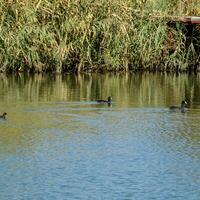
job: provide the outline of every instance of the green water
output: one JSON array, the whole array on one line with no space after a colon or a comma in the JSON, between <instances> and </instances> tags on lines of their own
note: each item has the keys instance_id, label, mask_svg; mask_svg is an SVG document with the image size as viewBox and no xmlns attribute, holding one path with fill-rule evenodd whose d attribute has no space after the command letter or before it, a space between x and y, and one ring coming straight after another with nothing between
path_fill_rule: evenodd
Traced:
<instances>
[{"instance_id":1,"label":"green water","mask_svg":"<svg viewBox=\"0 0 200 200\"><path fill-rule=\"evenodd\" d=\"M6 120L0 119L0 200L20 199L60 199L128 199L132 200L167 199L200 199L200 82L199 75L135 74L106 74L51 76L43 75L27 76L21 75L15 76L0 74L0 113L8 112ZM169 105L179 105L184 98L188 103L187 113L169 111ZM105 99L111 95L114 101L111 106L95 103L96 99Z\"/></svg>"}]
</instances>

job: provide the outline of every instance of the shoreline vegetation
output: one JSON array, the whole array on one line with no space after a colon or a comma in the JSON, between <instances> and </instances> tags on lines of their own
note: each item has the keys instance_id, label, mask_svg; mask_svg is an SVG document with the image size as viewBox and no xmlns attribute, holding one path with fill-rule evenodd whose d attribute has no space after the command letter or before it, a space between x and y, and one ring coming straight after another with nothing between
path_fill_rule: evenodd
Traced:
<instances>
[{"instance_id":1,"label":"shoreline vegetation","mask_svg":"<svg viewBox=\"0 0 200 200\"><path fill-rule=\"evenodd\" d=\"M148 71L171 71L175 72L200 71L200 25L192 27L192 34L188 35L188 26L177 22L170 26L167 20L167 16L183 16L200 15L200 2L196 0L155 0L63 0L34 0L30 1L22 0L11 0L7 1L3 0L0 6L0 72L54 72L58 73L75 72L102 72L135 71L141 70Z\"/></svg>"}]
</instances>

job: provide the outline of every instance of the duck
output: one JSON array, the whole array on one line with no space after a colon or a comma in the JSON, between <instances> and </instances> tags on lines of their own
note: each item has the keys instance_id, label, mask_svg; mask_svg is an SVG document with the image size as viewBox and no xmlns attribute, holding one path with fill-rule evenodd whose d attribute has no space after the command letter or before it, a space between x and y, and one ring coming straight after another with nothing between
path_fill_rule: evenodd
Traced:
<instances>
[{"instance_id":1,"label":"duck","mask_svg":"<svg viewBox=\"0 0 200 200\"><path fill-rule=\"evenodd\" d=\"M5 111L1 116L0 114L0 118L1 118L5 119L7 114Z\"/></svg>"},{"instance_id":2,"label":"duck","mask_svg":"<svg viewBox=\"0 0 200 200\"><path fill-rule=\"evenodd\" d=\"M181 103L181 104L180 108L179 106L170 106L170 110L179 110L183 113L187 112L186 111L186 108L185 110L187 103L184 99Z\"/></svg>"},{"instance_id":3,"label":"duck","mask_svg":"<svg viewBox=\"0 0 200 200\"><path fill-rule=\"evenodd\" d=\"M112 102L112 97L110 96L106 99L108 100L97 100L98 103L104 103L111 104Z\"/></svg>"}]
</instances>

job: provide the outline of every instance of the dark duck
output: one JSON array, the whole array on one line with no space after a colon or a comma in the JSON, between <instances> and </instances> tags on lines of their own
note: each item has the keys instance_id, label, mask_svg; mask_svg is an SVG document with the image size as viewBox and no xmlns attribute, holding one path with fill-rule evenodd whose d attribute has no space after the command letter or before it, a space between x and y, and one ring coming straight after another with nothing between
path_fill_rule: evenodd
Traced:
<instances>
[{"instance_id":1,"label":"dark duck","mask_svg":"<svg viewBox=\"0 0 200 200\"><path fill-rule=\"evenodd\" d=\"M5 111L2 115L0 115L1 120L2 119L5 119L7 114Z\"/></svg>"},{"instance_id":2,"label":"dark duck","mask_svg":"<svg viewBox=\"0 0 200 200\"><path fill-rule=\"evenodd\" d=\"M172 106L171 105L170 110L179 110L183 113L186 112L186 108L187 102L186 101L182 101L181 104L181 106Z\"/></svg>"},{"instance_id":3,"label":"dark duck","mask_svg":"<svg viewBox=\"0 0 200 200\"><path fill-rule=\"evenodd\" d=\"M108 100L97 100L98 103L104 103L111 104L112 102L112 97L110 96L106 99Z\"/></svg>"}]
</instances>

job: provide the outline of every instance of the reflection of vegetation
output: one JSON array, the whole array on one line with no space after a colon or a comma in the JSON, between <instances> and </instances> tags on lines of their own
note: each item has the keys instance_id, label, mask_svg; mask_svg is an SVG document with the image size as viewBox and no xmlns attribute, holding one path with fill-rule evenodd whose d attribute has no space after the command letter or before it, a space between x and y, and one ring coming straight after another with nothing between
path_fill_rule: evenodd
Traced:
<instances>
[{"instance_id":1,"label":"reflection of vegetation","mask_svg":"<svg viewBox=\"0 0 200 200\"><path fill-rule=\"evenodd\" d=\"M134 104L139 106L148 105L169 105L175 102L178 103L185 98L192 104L193 101L200 102L199 87L200 83L200 79L198 75L168 75L164 73L162 74L150 74L146 73L144 74L122 74L112 75L108 74L104 75L98 74L84 74L60 76L59 75L53 76L44 75L26 76L9 76L1 75L0 78L0 97L2 102L12 102L29 101L34 103L48 101L89 101L101 98L106 98L110 95L112 95L115 102L120 102L120 104L126 106L130 104Z\"/></svg>"},{"instance_id":2,"label":"reflection of vegetation","mask_svg":"<svg viewBox=\"0 0 200 200\"><path fill-rule=\"evenodd\" d=\"M17 151L18 146L25 148L36 148L31 145L40 145L40 141L45 140L47 136L45 132L53 131L52 138L56 139L54 135L58 129L63 133L75 132L84 129L89 132L96 131L82 119L93 119L95 115L99 115L99 108L108 108L104 105L75 103L74 102L85 101L90 102L99 98L105 98L111 94L114 100L113 107L142 107L151 106L164 107L175 104L179 104L182 99L186 99L192 107L198 106L200 102L200 96L199 91L200 79L199 75L188 75L184 74L180 75L161 73L157 74L149 73L128 74L118 74L114 75L108 74L87 74L67 75L63 76L59 75L51 76L41 74L33 76L7 76L0 73L0 102L1 112L5 111L8 112L8 120L4 121L0 121L1 124L0 129L0 141L1 145L0 152L8 149L13 152ZM194 141L199 139L199 131L198 120L194 122L191 120L199 118L199 109L187 113L192 114L191 118L186 115L182 116L186 122L181 121L178 125L178 132L189 140ZM171 120L170 123L174 125L173 119L175 115L169 115ZM188 131L185 130L191 128L188 135L184 135ZM140 117L144 117L143 112ZM78 115L79 119L75 119Z\"/></svg>"},{"instance_id":3,"label":"reflection of vegetation","mask_svg":"<svg viewBox=\"0 0 200 200\"><path fill-rule=\"evenodd\" d=\"M168 34L166 22L163 18L168 15L193 15L198 14L200 5L198 0L160 0L129 0L125 1L119 0L104 0L92 1L84 0L30 1L23 0L17 1L12 0L8 1L1 1L0 10L1 29L0 36L0 59L1 71L9 70L34 71L72 71L95 70L122 70L146 68L149 69L171 69L178 66L181 70L197 62L199 53L196 51L195 46L199 46L199 30L192 42L185 47L185 37L182 31L185 28L181 26L174 29L169 29L172 33L173 47L169 47L167 39L169 35Z\"/></svg>"}]
</instances>

